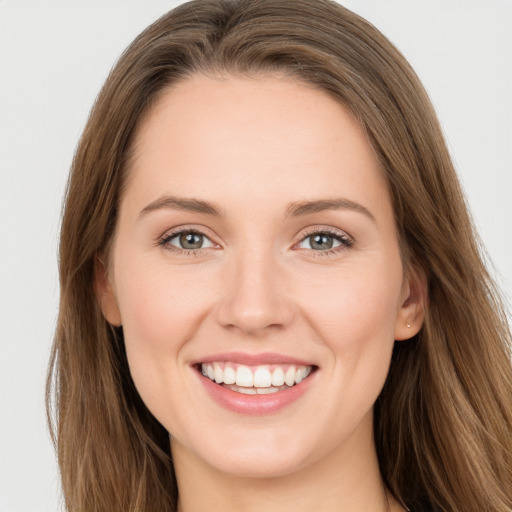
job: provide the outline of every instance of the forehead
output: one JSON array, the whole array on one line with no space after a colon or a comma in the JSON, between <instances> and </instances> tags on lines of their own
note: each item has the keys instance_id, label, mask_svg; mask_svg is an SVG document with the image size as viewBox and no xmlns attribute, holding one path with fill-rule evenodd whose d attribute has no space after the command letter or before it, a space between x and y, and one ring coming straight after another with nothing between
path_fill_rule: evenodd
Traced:
<instances>
[{"instance_id":1,"label":"forehead","mask_svg":"<svg viewBox=\"0 0 512 512\"><path fill-rule=\"evenodd\" d=\"M376 197L386 193L386 184L364 130L344 106L326 93L289 77L270 75L256 77L232 76L217 77L194 75L174 85L162 93L158 100L141 122L135 140L127 188L149 202L156 194L193 195L217 202L241 197L245 199L274 197L279 189L283 201L308 199L312 196L352 195L351 199L361 201L366 192Z\"/></svg>"}]
</instances>

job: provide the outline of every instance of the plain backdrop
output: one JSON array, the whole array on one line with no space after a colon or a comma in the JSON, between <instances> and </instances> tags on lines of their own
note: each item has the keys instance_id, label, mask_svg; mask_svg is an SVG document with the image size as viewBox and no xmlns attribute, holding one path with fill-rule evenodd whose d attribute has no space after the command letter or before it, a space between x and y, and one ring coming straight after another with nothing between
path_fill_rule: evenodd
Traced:
<instances>
[{"instance_id":1,"label":"plain backdrop","mask_svg":"<svg viewBox=\"0 0 512 512\"><path fill-rule=\"evenodd\" d=\"M0 0L0 367L0 512L42 512L60 510L58 472L44 417L44 380L58 305L57 246L61 201L72 154L94 99L117 56L144 27L181 1L115 0L59 1ZM477 225L495 268L495 275L509 298L512 290L512 216L511 212L512 168L512 0L349 0L340 2L370 20L390 38L412 63L427 89L436 107Z\"/></svg>"}]
</instances>

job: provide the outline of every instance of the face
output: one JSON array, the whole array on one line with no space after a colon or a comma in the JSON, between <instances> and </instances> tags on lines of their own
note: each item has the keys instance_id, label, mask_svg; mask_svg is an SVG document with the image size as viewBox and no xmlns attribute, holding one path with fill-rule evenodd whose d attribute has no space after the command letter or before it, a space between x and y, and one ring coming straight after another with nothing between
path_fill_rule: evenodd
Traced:
<instances>
[{"instance_id":1,"label":"face","mask_svg":"<svg viewBox=\"0 0 512 512\"><path fill-rule=\"evenodd\" d=\"M247 476L285 475L337 454L342 457L371 442L373 405L386 379L394 340L411 337L417 330L417 308L409 279L404 275L388 189L363 130L344 107L326 94L288 78L274 76L209 78L197 75L167 90L140 125L109 259L109 270L101 285L100 300L105 317L113 324L122 324L131 375L146 406L172 435L172 447L222 472Z\"/></svg>"}]
</instances>

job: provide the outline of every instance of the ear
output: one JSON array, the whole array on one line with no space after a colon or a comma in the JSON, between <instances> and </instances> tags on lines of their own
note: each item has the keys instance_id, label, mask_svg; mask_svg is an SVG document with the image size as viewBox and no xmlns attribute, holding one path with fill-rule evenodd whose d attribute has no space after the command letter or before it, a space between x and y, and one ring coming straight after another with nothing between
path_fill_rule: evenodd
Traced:
<instances>
[{"instance_id":1,"label":"ear","mask_svg":"<svg viewBox=\"0 0 512 512\"><path fill-rule=\"evenodd\" d=\"M115 291L110 279L108 269L103 260L98 256L95 257L95 267L94 290L101 310L105 318L111 325L118 326L122 325L121 317L116 298Z\"/></svg>"},{"instance_id":2,"label":"ear","mask_svg":"<svg viewBox=\"0 0 512 512\"><path fill-rule=\"evenodd\" d=\"M423 323L427 304L427 280L423 271L416 267L411 267L404 281L401 298L400 307L396 318L395 329L395 340L406 340L411 338L418 333Z\"/></svg>"}]
</instances>

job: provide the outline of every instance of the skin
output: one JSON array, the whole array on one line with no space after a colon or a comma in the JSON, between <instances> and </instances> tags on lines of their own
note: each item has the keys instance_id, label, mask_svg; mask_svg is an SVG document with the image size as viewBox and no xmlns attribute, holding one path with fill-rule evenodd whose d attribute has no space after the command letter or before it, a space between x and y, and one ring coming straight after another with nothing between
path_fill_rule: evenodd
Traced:
<instances>
[{"instance_id":1,"label":"skin","mask_svg":"<svg viewBox=\"0 0 512 512\"><path fill-rule=\"evenodd\" d=\"M100 270L98 295L106 319L114 325L123 325L128 360L135 385L148 408L170 433L182 511L331 510L385 512L387 505L373 442L372 407L386 379L394 340L411 338L421 328L424 295L418 277L404 274L388 188L363 130L344 107L326 94L292 79L276 75L208 77L196 74L166 91L139 126L107 269ZM306 392L295 402L276 413L259 416L241 415L217 405L201 386L191 362L215 353L231 351L250 353L275 352L305 359L318 367ZM367 209L331 208L298 216L286 215L292 203L343 198ZM158 201L164 196L199 199L217 205L222 216L163 206ZM179 236L160 244L163 236L182 226L206 235L203 249L180 250ZM335 232L334 249L312 248L310 236L316 231ZM388 495L391 510L404 510Z\"/></svg>"}]
</instances>

